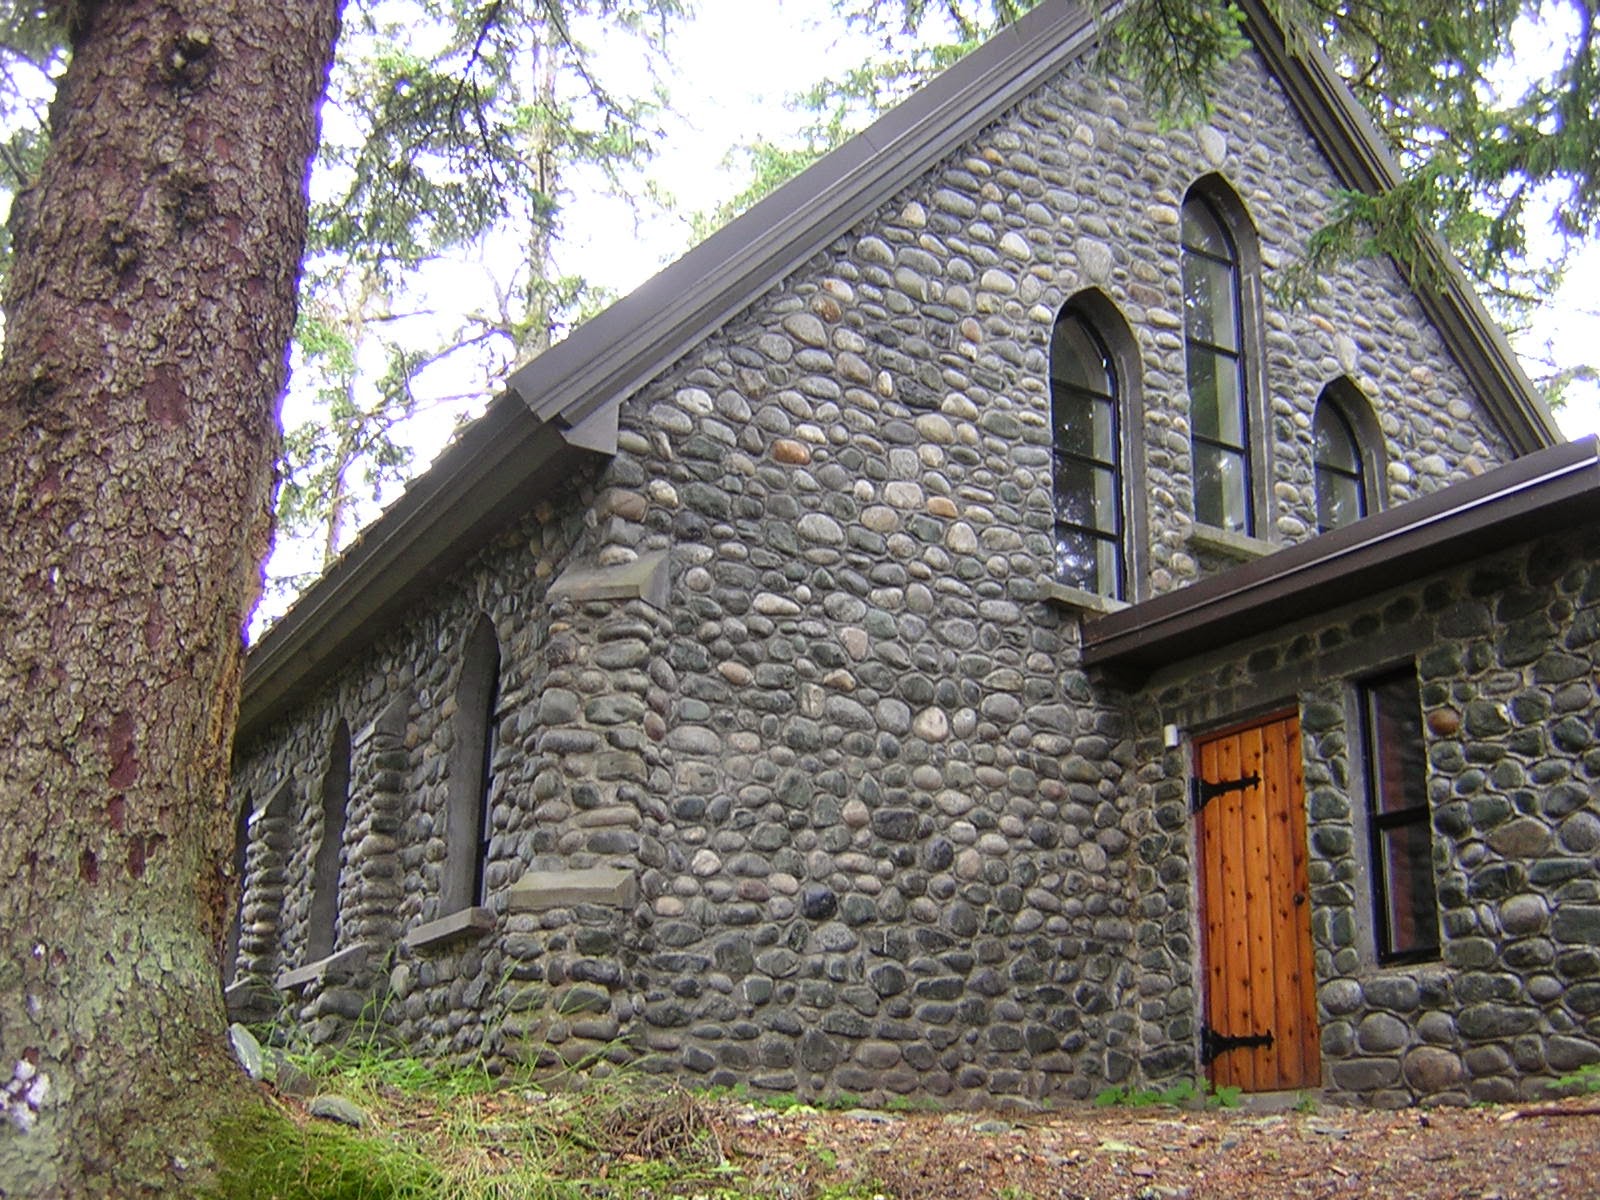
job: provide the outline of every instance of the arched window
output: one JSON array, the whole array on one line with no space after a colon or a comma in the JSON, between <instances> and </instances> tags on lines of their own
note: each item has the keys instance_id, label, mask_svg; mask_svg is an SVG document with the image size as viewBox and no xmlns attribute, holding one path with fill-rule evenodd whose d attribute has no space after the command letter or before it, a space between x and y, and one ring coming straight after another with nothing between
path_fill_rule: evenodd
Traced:
<instances>
[{"instance_id":1,"label":"arched window","mask_svg":"<svg viewBox=\"0 0 1600 1200\"><path fill-rule=\"evenodd\" d=\"M233 856L234 878L238 890L222 954L222 978L225 987L232 983L236 974L241 942L245 885L253 804L247 792L237 807L234 831L234 852Z\"/></svg>"},{"instance_id":2,"label":"arched window","mask_svg":"<svg viewBox=\"0 0 1600 1200\"><path fill-rule=\"evenodd\" d=\"M1051 341L1050 370L1054 456L1055 540L1056 577L1064 584L1113 598L1124 597L1127 577L1121 446L1121 397L1117 366L1104 338L1078 303L1068 303L1056 320Z\"/></svg>"},{"instance_id":3,"label":"arched window","mask_svg":"<svg viewBox=\"0 0 1600 1200\"><path fill-rule=\"evenodd\" d=\"M321 788L322 833L312 870L312 890L307 922L306 962L313 962L333 954L338 934L340 868L348 804L351 769L351 740L347 723L341 719L333 733Z\"/></svg>"},{"instance_id":4,"label":"arched window","mask_svg":"<svg viewBox=\"0 0 1600 1200\"><path fill-rule=\"evenodd\" d=\"M487 615L480 614L466 643L456 694L456 709L448 791L446 827L447 853L441 900L444 915L483 903L484 873L492 825L490 803L498 722L496 717L499 689L500 654L494 625Z\"/></svg>"},{"instance_id":5,"label":"arched window","mask_svg":"<svg viewBox=\"0 0 1600 1200\"><path fill-rule=\"evenodd\" d=\"M1245 261L1235 229L1245 222L1229 220L1222 200L1237 202L1219 181L1205 181L1205 186L1191 189L1183 204L1181 226L1187 380L1189 396L1195 521L1241 534L1255 533L1256 449L1252 446L1250 380L1244 280Z\"/></svg>"},{"instance_id":6,"label":"arched window","mask_svg":"<svg viewBox=\"0 0 1600 1200\"><path fill-rule=\"evenodd\" d=\"M1314 419L1314 461L1318 532L1324 532L1348 524L1367 515L1361 458L1353 430L1333 405L1319 402Z\"/></svg>"},{"instance_id":7,"label":"arched window","mask_svg":"<svg viewBox=\"0 0 1600 1200\"><path fill-rule=\"evenodd\" d=\"M1376 423L1367 404L1348 380L1337 380L1325 387L1318 400L1313 421L1313 460L1318 532L1326 532L1367 516L1375 508L1374 479L1379 444L1375 432Z\"/></svg>"}]
</instances>

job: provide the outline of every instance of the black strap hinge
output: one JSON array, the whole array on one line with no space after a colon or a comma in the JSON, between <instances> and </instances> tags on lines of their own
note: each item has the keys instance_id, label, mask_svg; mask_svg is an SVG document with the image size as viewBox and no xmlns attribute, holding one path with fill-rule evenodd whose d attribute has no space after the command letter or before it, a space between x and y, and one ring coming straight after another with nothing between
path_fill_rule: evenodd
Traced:
<instances>
[{"instance_id":1,"label":"black strap hinge","mask_svg":"<svg viewBox=\"0 0 1600 1200\"><path fill-rule=\"evenodd\" d=\"M1257 786L1260 782L1259 774L1252 774L1234 780L1208 781L1198 778L1191 779L1191 811L1198 814L1212 798L1236 790L1244 790Z\"/></svg>"},{"instance_id":2,"label":"black strap hinge","mask_svg":"<svg viewBox=\"0 0 1600 1200\"><path fill-rule=\"evenodd\" d=\"M1222 1054L1231 1050L1242 1048L1271 1047L1274 1042L1273 1034L1269 1031L1262 1033L1243 1035L1228 1035L1220 1034L1207 1024L1203 1024L1201 1032L1201 1059L1203 1065L1209 1066Z\"/></svg>"}]
</instances>

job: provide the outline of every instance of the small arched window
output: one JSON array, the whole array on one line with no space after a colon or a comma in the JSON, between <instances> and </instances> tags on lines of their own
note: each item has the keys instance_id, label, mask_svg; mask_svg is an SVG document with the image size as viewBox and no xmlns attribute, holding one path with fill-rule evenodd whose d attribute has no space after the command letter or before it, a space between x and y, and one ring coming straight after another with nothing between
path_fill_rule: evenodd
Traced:
<instances>
[{"instance_id":1,"label":"small arched window","mask_svg":"<svg viewBox=\"0 0 1600 1200\"><path fill-rule=\"evenodd\" d=\"M1313 460L1318 532L1326 532L1366 517L1376 506L1374 475L1379 451L1375 420L1368 405L1348 380L1341 379L1329 384L1319 397L1313 419Z\"/></svg>"},{"instance_id":2,"label":"small arched window","mask_svg":"<svg viewBox=\"0 0 1600 1200\"><path fill-rule=\"evenodd\" d=\"M351 742L348 724L341 719L334 731L321 787L322 834L313 864L311 900L308 913L306 962L314 962L334 953L338 933L340 869L348 805L351 770Z\"/></svg>"},{"instance_id":3,"label":"small arched window","mask_svg":"<svg viewBox=\"0 0 1600 1200\"><path fill-rule=\"evenodd\" d=\"M1054 455L1055 539L1056 574L1061 583L1108 597L1123 598L1127 579L1121 457L1121 398L1116 364L1104 338L1078 306L1069 303L1057 318L1051 342L1050 369Z\"/></svg>"},{"instance_id":4,"label":"small arched window","mask_svg":"<svg viewBox=\"0 0 1600 1200\"><path fill-rule=\"evenodd\" d=\"M1334 406L1322 402L1317 409L1314 422L1314 459L1318 530L1324 532L1350 523L1367 515L1362 464L1358 446L1352 428Z\"/></svg>"},{"instance_id":5,"label":"small arched window","mask_svg":"<svg viewBox=\"0 0 1600 1200\"><path fill-rule=\"evenodd\" d=\"M1244 302L1244 258L1232 225L1212 192L1224 188L1220 181L1190 191L1182 208L1181 229L1187 383L1189 393L1194 513L1197 522L1242 534L1255 533L1254 491L1256 482L1251 437L1249 365L1246 360L1247 329Z\"/></svg>"},{"instance_id":6,"label":"small arched window","mask_svg":"<svg viewBox=\"0 0 1600 1200\"><path fill-rule=\"evenodd\" d=\"M495 627L487 615L480 614L466 643L456 694L456 710L448 792L446 827L447 855L442 890L442 913L449 914L484 902L484 876L492 827L490 800L498 724L495 713L498 705L500 657Z\"/></svg>"}]
</instances>

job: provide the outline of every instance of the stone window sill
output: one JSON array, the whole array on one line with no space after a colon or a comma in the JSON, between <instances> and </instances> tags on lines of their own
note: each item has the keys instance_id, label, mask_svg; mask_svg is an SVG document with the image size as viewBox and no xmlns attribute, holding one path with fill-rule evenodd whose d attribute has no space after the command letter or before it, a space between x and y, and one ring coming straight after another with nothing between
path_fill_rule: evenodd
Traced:
<instances>
[{"instance_id":1,"label":"stone window sill","mask_svg":"<svg viewBox=\"0 0 1600 1200\"><path fill-rule=\"evenodd\" d=\"M1204 524L1196 524L1190 528L1188 543L1196 549L1205 550L1241 561L1252 561L1274 553L1278 547L1263 539Z\"/></svg>"},{"instance_id":2,"label":"stone window sill","mask_svg":"<svg viewBox=\"0 0 1600 1200\"><path fill-rule=\"evenodd\" d=\"M527 871L512 885L508 893L508 910L514 912L540 912L583 904L627 908L637 902L638 888L633 872L621 869L596 867L562 871Z\"/></svg>"},{"instance_id":3,"label":"stone window sill","mask_svg":"<svg viewBox=\"0 0 1600 1200\"><path fill-rule=\"evenodd\" d=\"M1082 614L1105 615L1126 609L1130 606L1124 601L1053 581L1044 582L1041 588L1041 597L1054 605Z\"/></svg>"},{"instance_id":4,"label":"stone window sill","mask_svg":"<svg viewBox=\"0 0 1600 1200\"><path fill-rule=\"evenodd\" d=\"M492 908L477 906L462 909L443 917L417 926L407 932L403 939L404 945L414 951L422 951L491 931L496 927L496 916Z\"/></svg>"},{"instance_id":5,"label":"stone window sill","mask_svg":"<svg viewBox=\"0 0 1600 1200\"><path fill-rule=\"evenodd\" d=\"M369 947L364 944L359 944L299 967L284 972L277 977L276 986L281 990L289 991L301 989L313 983L321 984L330 976L352 975L366 967Z\"/></svg>"}]
</instances>

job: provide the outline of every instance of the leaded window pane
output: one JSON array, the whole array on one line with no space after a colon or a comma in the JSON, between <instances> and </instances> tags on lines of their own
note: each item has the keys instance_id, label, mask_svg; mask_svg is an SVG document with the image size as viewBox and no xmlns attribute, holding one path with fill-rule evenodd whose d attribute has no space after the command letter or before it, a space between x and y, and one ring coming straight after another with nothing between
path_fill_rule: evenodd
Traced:
<instances>
[{"instance_id":1,"label":"leaded window pane","mask_svg":"<svg viewBox=\"0 0 1600 1200\"><path fill-rule=\"evenodd\" d=\"M1110 465L1116 462L1116 425L1114 404L1110 401L1058 386L1054 404L1056 425L1055 442L1058 453L1085 457Z\"/></svg>"},{"instance_id":2,"label":"leaded window pane","mask_svg":"<svg viewBox=\"0 0 1600 1200\"><path fill-rule=\"evenodd\" d=\"M1235 257L1232 240L1211 208L1204 200L1196 197L1185 202L1182 212L1182 241L1185 247L1202 251L1219 258L1230 259Z\"/></svg>"},{"instance_id":3,"label":"leaded window pane","mask_svg":"<svg viewBox=\"0 0 1600 1200\"><path fill-rule=\"evenodd\" d=\"M1329 402L1325 400L1318 403L1314 421L1315 460L1318 465L1338 468L1350 473L1359 472L1361 463L1355 437L1347 424Z\"/></svg>"},{"instance_id":4,"label":"leaded window pane","mask_svg":"<svg viewBox=\"0 0 1600 1200\"><path fill-rule=\"evenodd\" d=\"M1232 262L1220 261L1194 253L1187 253L1183 260L1186 331L1188 338L1232 351L1237 351L1239 345L1237 320L1236 267Z\"/></svg>"},{"instance_id":5,"label":"leaded window pane","mask_svg":"<svg viewBox=\"0 0 1600 1200\"><path fill-rule=\"evenodd\" d=\"M1252 532L1248 415L1242 359L1240 266L1236 246L1215 209L1197 194L1187 199L1182 210L1182 267L1185 309L1186 376L1190 399L1190 426L1195 514L1200 522L1247 534Z\"/></svg>"},{"instance_id":6,"label":"leaded window pane","mask_svg":"<svg viewBox=\"0 0 1600 1200\"><path fill-rule=\"evenodd\" d=\"M1106 397L1115 392L1109 363L1093 336L1081 320L1069 317L1057 322L1052 340L1051 357L1051 375L1053 381Z\"/></svg>"},{"instance_id":7,"label":"leaded window pane","mask_svg":"<svg viewBox=\"0 0 1600 1200\"><path fill-rule=\"evenodd\" d=\"M1099 593L1098 550L1098 539L1085 530L1067 527L1058 529L1056 539L1056 573L1062 583Z\"/></svg>"},{"instance_id":8,"label":"leaded window pane","mask_svg":"<svg viewBox=\"0 0 1600 1200\"><path fill-rule=\"evenodd\" d=\"M1436 891L1432 866L1432 835L1426 820L1379 831L1388 949L1395 954L1431 950L1439 945Z\"/></svg>"},{"instance_id":9,"label":"leaded window pane","mask_svg":"<svg viewBox=\"0 0 1600 1200\"><path fill-rule=\"evenodd\" d=\"M1248 532L1246 469L1242 454L1230 449L1196 441L1193 446L1195 470L1195 518L1202 523L1235 532Z\"/></svg>"},{"instance_id":10,"label":"leaded window pane","mask_svg":"<svg viewBox=\"0 0 1600 1200\"><path fill-rule=\"evenodd\" d=\"M1326 531L1348 524L1366 515L1366 495L1364 467L1353 429L1325 396L1318 404L1313 424L1315 484L1319 531Z\"/></svg>"},{"instance_id":11,"label":"leaded window pane","mask_svg":"<svg viewBox=\"0 0 1600 1200\"><path fill-rule=\"evenodd\" d=\"M1418 682L1414 670L1388 676L1368 685L1368 715L1373 738L1371 771L1376 785L1373 811L1379 814L1426 809L1425 778L1425 753L1422 739Z\"/></svg>"},{"instance_id":12,"label":"leaded window pane","mask_svg":"<svg viewBox=\"0 0 1600 1200\"><path fill-rule=\"evenodd\" d=\"M1224 443L1237 449L1243 449L1245 440L1244 417L1240 401L1239 364L1237 360L1209 349L1190 344L1187 360L1191 431L1195 435Z\"/></svg>"},{"instance_id":13,"label":"leaded window pane","mask_svg":"<svg viewBox=\"0 0 1600 1200\"><path fill-rule=\"evenodd\" d=\"M1358 479L1319 469L1316 479L1317 518L1319 531L1325 532L1352 523L1365 515L1361 485Z\"/></svg>"}]
</instances>

